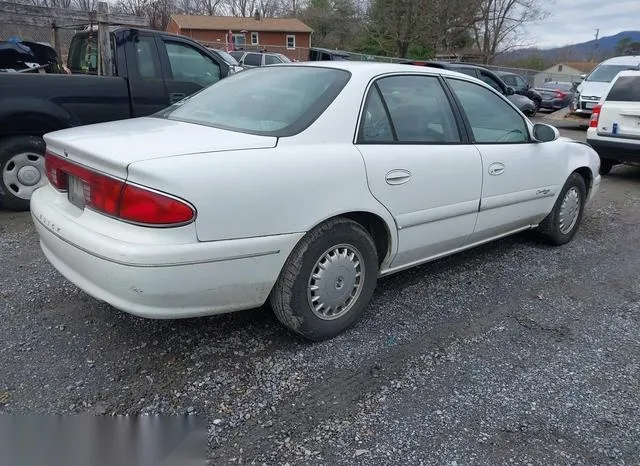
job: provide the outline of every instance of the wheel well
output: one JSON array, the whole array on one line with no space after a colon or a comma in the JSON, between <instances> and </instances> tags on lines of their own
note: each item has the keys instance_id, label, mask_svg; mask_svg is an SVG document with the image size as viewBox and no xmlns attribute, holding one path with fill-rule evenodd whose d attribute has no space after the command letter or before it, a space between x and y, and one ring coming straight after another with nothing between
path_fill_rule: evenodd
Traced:
<instances>
[{"instance_id":1,"label":"wheel well","mask_svg":"<svg viewBox=\"0 0 640 466\"><path fill-rule=\"evenodd\" d=\"M352 220L363 226L370 234L375 244L379 260L379 264L380 266L389 253L391 244L390 233L385 221L380 217L369 212L350 212L341 215L341 216Z\"/></svg>"},{"instance_id":2,"label":"wheel well","mask_svg":"<svg viewBox=\"0 0 640 466\"><path fill-rule=\"evenodd\" d=\"M46 133L64 128L65 126L54 119L44 115L32 114L17 114L0 120L0 137L24 135L42 136Z\"/></svg>"},{"instance_id":3,"label":"wheel well","mask_svg":"<svg viewBox=\"0 0 640 466\"><path fill-rule=\"evenodd\" d=\"M590 169L586 167L582 167L575 170L575 174L576 173L583 177L587 190L587 196L592 188L593 176Z\"/></svg>"}]
</instances>

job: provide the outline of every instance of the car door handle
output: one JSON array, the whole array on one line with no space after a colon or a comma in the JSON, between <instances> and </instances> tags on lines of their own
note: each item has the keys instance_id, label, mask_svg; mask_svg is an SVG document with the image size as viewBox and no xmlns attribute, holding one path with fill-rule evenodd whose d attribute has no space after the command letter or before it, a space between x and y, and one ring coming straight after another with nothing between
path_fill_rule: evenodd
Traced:
<instances>
[{"instance_id":1,"label":"car door handle","mask_svg":"<svg viewBox=\"0 0 640 466\"><path fill-rule=\"evenodd\" d=\"M186 97L186 94L182 93L170 93L169 96L169 100L171 104L178 102Z\"/></svg>"},{"instance_id":2,"label":"car door handle","mask_svg":"<svg viewBox=\"0 0 640 466\"><path fill-rule=\"evenodd\" d=\"M490 165L488 169L488 173L493 176L501 175L505 170L505 168L504 164L498 162Z\"/></svg>"},{"instance_id":3,"label":"car door handle","mask_svg":"<svg viewBox=\"0 0 640 466\"><path fill-rule=\"evenodd\" d=\"M411 177L411 173L409 171L401 169L396 169L398 170L393 170L388 173L385 178L387 184L392 185L400 185L410 181Z\"/></svg>"}]
</instances>

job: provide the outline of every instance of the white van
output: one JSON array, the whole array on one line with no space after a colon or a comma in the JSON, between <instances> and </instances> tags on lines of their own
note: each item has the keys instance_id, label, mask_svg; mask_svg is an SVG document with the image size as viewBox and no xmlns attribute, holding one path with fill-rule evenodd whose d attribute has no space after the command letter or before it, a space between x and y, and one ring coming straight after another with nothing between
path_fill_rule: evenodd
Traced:
<instances>
[{"instance_id":1,"label":"white van","mask_svg":"<svg viewBox=\"0 0 640 466\"><path fill-rule=\"evenodd\" d=\"M600 174L607 175L613 166L620 163L625 164L640 165L640 71L623 71L618 74L604 92L600 103L594 108L587 134L586 142L595 149L601 159Z\"/></svg>"},{"instance_id":2,"label":"white van","mask_svg":"<svg viewBox=\"0 0 640 466\"><path fill-rule=\"evenodd\" d=\"M636 70L640 69L640 56L623 56L612 58L601 62L584 80L577 88L571 108L573 113L585 115L591 115L593 109L598 103L613 79L622 71L634 69Z\"/></svg>"}]
</instances>

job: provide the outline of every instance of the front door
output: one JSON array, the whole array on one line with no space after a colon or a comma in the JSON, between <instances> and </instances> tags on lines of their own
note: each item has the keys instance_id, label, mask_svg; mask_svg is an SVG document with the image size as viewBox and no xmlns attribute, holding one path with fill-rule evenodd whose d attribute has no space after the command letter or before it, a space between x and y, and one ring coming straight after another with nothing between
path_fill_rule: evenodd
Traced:
<instances>
[{"instance_id":1,"label":"front door","mask_svg":"<svg viewBox=\"0 0 640 466\"><path fill-rule=\"evenodd\" d=\"M447 78L447 82L460 103L469 125L474 141L482 156L483 171L482 198L478 220L472 240L477 241L510 232L538 222L553 208L553 198L562 187L564 180L559 175L566 172L565 159L560 152L562 146L551 143L537 143L531 139L528 126L522 115L500 96L483 86L461 79Z\"/></svg>"},{"instance_id":2,"label":"front door","mask_svg":"<svg viewBox=\"0 0 640 466\"><path fill-rule=\"evenodd\" d=\"M356 145L364 157L370 191L392 214L396 222L399 237L398 252L391 265L392 268L401 267L448 252L462 246L472 232L477 218L481 190L482 166L479 152L473 145L468 143L460 130L461 122L455 116L439 77L422 75L389 75L378 79L369 88Z\"/></svg>"}]
</instances>

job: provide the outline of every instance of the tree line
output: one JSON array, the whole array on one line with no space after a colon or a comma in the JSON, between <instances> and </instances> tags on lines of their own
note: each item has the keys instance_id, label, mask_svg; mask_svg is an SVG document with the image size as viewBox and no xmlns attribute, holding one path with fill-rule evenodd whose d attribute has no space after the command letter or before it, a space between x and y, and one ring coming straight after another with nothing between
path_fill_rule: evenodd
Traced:
<instances>
[{"instance_id":1,"label":"tree line","mask_svg":"<svg viewBox=\"0 0 640 466\"><path fill-rule=\"evenodd\" d=\"M314 29L313 43L318 46L348 50L367 54L419 59L431 58L437 53L457 53L463 50L473 50L479 61L490 63L500 54L516 47L532 45L527 39L526 26L545 17L544 0L116 0L112 5L113 12L148 17L153 28L165 29L172 14L183 14L249 17L258 13L263 17L297 17ZM24 3L52 7L91 10L96 8L97 0L18 0Z\"/></svg>"}]
</instances>

